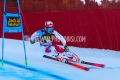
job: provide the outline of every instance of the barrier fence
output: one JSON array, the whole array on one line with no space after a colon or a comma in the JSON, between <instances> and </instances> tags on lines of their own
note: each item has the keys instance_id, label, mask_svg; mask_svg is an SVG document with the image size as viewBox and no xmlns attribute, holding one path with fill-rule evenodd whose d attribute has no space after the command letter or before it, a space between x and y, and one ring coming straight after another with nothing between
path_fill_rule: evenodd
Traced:
<instances>
[{"instance_id":1,"label":"barrier fence","mask_svg":"<svg viewBox=\"0 0 120 80\"><path fill-rule=\"evenodd\" d=\"M50 20L54 22L55 26L55 30L56 30L66 38L67 42L67 44L71 46L75 46L89 48L100 48L105 49L120 50L120 21L120 8L116 8L98 9L81 9L81 8L78 10L59 10L55 11L55 10L38 12L34 11L35 12L29 11L27 12L23 11L28 8L23 9L22 7L23 15L24 17L28 28L31 35L34 31L35 31L44 27L44 23L46 20ZM5 36L6 38L21 39L20 33L16 34L6 34ZM2 15L0 18L0 38L2 35ZM28 35L26 28L24 20L23 23L25 35ZM2 14L3 13L1 7L0 10L0 14ZM60 44L60 42L56 41L55 42L56 44ZM32 11L34 9L33 7ZM56 0L59 1L61 0ZM27 5L25 6L27 7Z\"/></svg>"}]
</instances>

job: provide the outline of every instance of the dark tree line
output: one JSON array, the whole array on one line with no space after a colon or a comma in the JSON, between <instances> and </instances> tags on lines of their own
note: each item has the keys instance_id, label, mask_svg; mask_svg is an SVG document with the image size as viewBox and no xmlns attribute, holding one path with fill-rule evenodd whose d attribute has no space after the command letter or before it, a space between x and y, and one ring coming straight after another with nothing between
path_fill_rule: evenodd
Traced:
<instances>
[{"instance_id":1,"label":"dark tree line","mask_svg":"<svg viewBox=\"0 0 120 80\"><path fill-rule=\"evenodd\" d=\"M120 0L111 0L113 1L105 0L101 0L101 5L96 2L96 0L85 0L85 4L80 0L20 0L22 10L24 11L22 12L35 12L48 11L52 11L67 10L79 10L90 9L94 9L109 8L120 8ZM18 0L7 0L7 7L8 9L6 10L13 10L11 11L15 12L15 9L18 9L14 7L18 6L17 5L16 1ZM2 0L0 0L0 11L3 11L3 5L2 5L4 1Z\"/></svg>"}]
</instances>

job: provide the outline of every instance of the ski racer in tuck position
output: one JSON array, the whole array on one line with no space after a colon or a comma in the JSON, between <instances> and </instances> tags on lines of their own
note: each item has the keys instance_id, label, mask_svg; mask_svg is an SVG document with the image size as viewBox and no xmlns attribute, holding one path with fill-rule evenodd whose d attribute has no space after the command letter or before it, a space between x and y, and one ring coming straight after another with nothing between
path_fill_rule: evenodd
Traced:
<instances>
[{"instance_id":1,"label":"ski racer in tuck position","mask_svg":"<svg viewBox=\"0 0 120 80\"><path fill-rule=\"evenodd\" d=\"M58 60L62 62L67 59L68 60L72 62L72 61L77 62L81 61L80 60L78 56L74 53L70 52L70 51L67 45L66 46L66 41L61 34L60 34L55 30L54 29L54 25L52 21L46 21L43 29L39 30L38 30L32 34L30 39L30 43L33 44L36 42L39 42L40 44L40 48L44 54L44 55L48 55L50 54L54 57L58 59ZM64 48L61 47L57 45L52 42L54 38L55 38L59 39L62 43L64 47Z\"/></svg>"}]
</instances>

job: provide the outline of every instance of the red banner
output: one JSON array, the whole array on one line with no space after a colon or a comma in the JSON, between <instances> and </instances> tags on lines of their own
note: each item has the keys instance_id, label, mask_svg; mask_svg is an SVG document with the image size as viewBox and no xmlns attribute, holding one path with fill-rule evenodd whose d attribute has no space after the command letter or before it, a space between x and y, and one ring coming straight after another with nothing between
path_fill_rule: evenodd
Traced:
<instances>
[{"instance_id":1,"label":"red banner","mask_svg":"<svg viewBox=\"0 0 120 80\"><path fill-rule=\"evenodd\" d=\"M24 13L23 15L31 35L34 31L44 28L44 23L46 20L50 20L54 22L55 27L55 31L56 30L61 34L67 39L68 45L73 46L83 47L92 48L100 48L107 49L120 50L120 32L119 34L120 28L120 14L119 16L120 10L118 9L98 9L94 10L85 10L67 11L62 11L48 12L30 13ZM17 39L21 39L22 38L21 35L13 34L6 34L5 37ZM0 18L0 31L1 29L0 38L2 35L2 18ZM28 35L25 24L24 27L25 35ZM23 24L25 23L23 20ZM56 41L56 43L60 43L58 42Z\"/></svg>"}]
</instances>

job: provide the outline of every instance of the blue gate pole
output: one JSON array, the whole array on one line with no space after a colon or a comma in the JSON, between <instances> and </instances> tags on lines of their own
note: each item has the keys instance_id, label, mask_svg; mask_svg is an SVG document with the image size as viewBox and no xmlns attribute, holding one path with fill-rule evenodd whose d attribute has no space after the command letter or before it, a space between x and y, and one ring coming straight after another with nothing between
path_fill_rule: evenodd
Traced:
<instances>
[{"instance_id":1,"label":"blue gate pole","mask_svg":"<svg viewBox=\"0 0 120 80\"><path fill-rule=\"evenodd\" d=\"M24 49L25 61L26 66L28 66L28 62L26 54L26 51L24 38L23 26L22 29L22 35L23 45ZM18 4L18 8L19 14L20 15L20 0L17 0ZM22 24L22 16L20 16L21 21L21 26Z\"/></svg>"},{"instance_id":2,"label":"blue gate pole","mask_svg":"<svg viewBox=\"0 0 120 80\"><path fill-rule=\"evenodd\" d=\"M5 22L4 17L3 18L3 25L2 38L2 66L4 66L4 24ZM6 0L4 0L4 11L3 16L4 16L5 16L6 8Z\"/></svg>"},{"instance_id":3,"label":"blue gate pole","mask_svg":"<svg viewBox=\"0 0 120 80\"><path fill-rule=\"evenodd\" d=\"M6 0L4 0L4 12L6 12Z\"/></svg>"},{"instance_id":4,"label":"blue gate pole","mask_svg":"<svg viewBox=\"0 0 120 80\"><path fill-rule=\"evenodd\" d=\"M26 66L28 66L28 62L26 54L26 50L25 45L24 36L23 27L22 30L22 35L23 45L24 49L25 61Z\"/></svg>"},{"instance_id":5,"label":"blue gate pole","mask_svg":"<svg viewBox=\"0 0 120 80\"><path fill-rule=\"evenodd\" d=\"M2 34L2 66L4 66L4 31Z\"/></svg>"}]
</instances>

